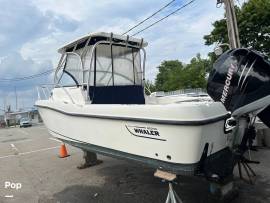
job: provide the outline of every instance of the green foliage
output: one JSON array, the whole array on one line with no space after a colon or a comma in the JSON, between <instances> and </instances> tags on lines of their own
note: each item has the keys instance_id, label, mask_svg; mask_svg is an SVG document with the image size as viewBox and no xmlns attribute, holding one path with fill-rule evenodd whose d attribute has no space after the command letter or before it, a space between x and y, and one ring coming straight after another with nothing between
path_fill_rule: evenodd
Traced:
<instances>
[{"instance_id":1,"label":"green foliage","mask_svg":"<svg viewBox=\"0 0 270 203\"><path fill-rule=\"evenodd\" d=\"M227 31L226 19L222 19L218 21L216 21L212 24L214 28L210 34L204 36L206 46L207 45L211 45L217 42L224 43L228 43L229 41Z\"/></svg>"},{"instance_id":2,"label":"green foliage","mask_svg":"<svg viewBox=\"0 0 270 203\"><path fill-rule=\"evenodd\" d=\"M159 71L156 78L155 83L155 91L171 91L179 89L192 88L206 88L206 73L210 68L210 61L206 59L202 59L199 54L196 57L192 58L189 64L185 65L177 60L163 61L159 67L158 66Z\"/></svg>"},{"instance_id":3,"label":"green foliage","mask_svg":"<svg viewBox=\"0 0 270 203\"><path fill-rule=\"evenodd\" d=\"M270 1L268 0L250 0L249 2L244 5L241 11L241 15L239 17L239 25L240 29L241 43L246 46L251 46L255 49L264 53L270 56Z\"/></svg>"},{"instance_id":4,"label":"green foliage","mask_svg":"<svg viewBox=\"0 0 270 203\"><path fill-rule=\"evenodd\" d=\"M266 54L266 55L270 56L270 0L250 0L244 4L241 8L236 7L236 14L238 23L240 40L242 47L251 47ZM217 42L224 43L228 43L228 39L226 22L225 18L220 20L213 23L214 28L210 34L204 36L206 46L207 45L211 45Z\"/></svg>"},{"instance_id":5,"label":"green foliage","mask_svg":"<svg viewBox=\"0 0 270 203\"><path fill-rule=\"evenodd\" d=\"M209 71L210 67L210 61L206 59L202 59L199 54L196 57L192 58L190 63L186 66L185 71L185 86L182 88L205 88L206 86L206 74L208 69Z\"/></svg>"},{"instance_id":6,"label":"green foliage","mask_svg":"<svg viewBox=\"0 0 270 203\"><path fill-rule=\"evenodd\" d=\"M182 86L181 82L182 84L181 78L183 75L183 70L184 66L183 65L180 61L176 60L173 60L169 61L163 61L159 67L158 66L159 72L156 78L155 85L157 90L169 91L177 89L177 87Z\"/></svg>"}]
</instances>

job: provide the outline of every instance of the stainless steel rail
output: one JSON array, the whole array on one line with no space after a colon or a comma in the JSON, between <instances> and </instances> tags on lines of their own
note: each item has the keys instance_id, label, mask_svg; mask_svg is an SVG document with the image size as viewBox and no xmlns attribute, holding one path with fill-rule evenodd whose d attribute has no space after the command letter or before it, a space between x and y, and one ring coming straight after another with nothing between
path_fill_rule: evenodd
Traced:
<instances>
[{"instance_id":1,"label":"stainless steel rail","mask_svg":"<svg viewBox=\"0 0 270 203\"><path fill-rule=\"evenodd\" d=\"M92 46L92 47L88 46L89 41L91 40L91 36L89 36L81 54L75 53L75 49L77 45L75 45L73 51L71 52L67 52L62 54L55 72L54 81L55 82L54 86L57 87L57 86L63 88L63 89L66 93L70 99L74 104L74 102L71 96L67 91L67 90L60 85L59 82L63 74L63 72L59 78L58 79L57 74L61 68L65 69L65 63L68 54L73 54L79 57L82 74L82 80L80 85L86 84L84 82L84 76L88 74L87 83L87 97L84 99L91 102L89 94L89 91L92 68L91 63L92 65L94 52L96 48L99 44L109 44L111 49L112 44L113 45L119 45L126 46L139 49L143 51L144 56L142 66L142 84L144 88L145 86L145 70L146 52L144 48L143 47L143 38L141 41L140 45L136 46L128 44L129 36L127 36L127 38L125 42L113 42L113 33L111 33L111 37L107 40L105 40L99 41ZM89 49L91 49L90 56L90 65L89 69L84 69L83 57L85 57L86 53ZM42 89L44 96L46 96L46 93Z\"/></svg>"},{"instance_id":2,"label":"stainless steel rail","mask_svg":"<svg viewBox=\"0 0 270 203\"><path fill-rule=\"evenodd\" d=\"M66 89L66 88L59 84L48 84L44 85L40 85L36 87L38 95L38 100L47 100L47 99L51 98L53 101L53 95L51 95L51 89L53 88L49 88L50 86L54 88L55 87L61 88L65 93L73 104L75 104L74 100L70 94ZM44 99L43 98L41 95L45 96L44 97ZM42 94L41 93L42 91Z\"/></svg>"}]
</instances>

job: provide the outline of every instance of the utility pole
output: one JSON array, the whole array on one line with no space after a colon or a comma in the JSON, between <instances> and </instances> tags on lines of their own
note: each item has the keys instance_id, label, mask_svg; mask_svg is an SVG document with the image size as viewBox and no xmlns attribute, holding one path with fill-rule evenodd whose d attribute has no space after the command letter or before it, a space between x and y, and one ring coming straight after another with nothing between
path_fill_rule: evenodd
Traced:
<instances>
[{"instance_id":1,"label":"utility pole","mask_svg":"<svg viewBox=\"0 0 270 203\"><path fill-rule=\"evenodd\" d=\"M238 27L237 22L234 6L234 0L217 0L217 3L224 3L225 7L226 20L227 24L228 36L229 40L230 48L239 48L241 47L240 43Z\"/></svg>"},{"instance_id":2,"label":"utility pole","mask_svg":"<svg viewBox=\"0 0 270 203\"><path fill-rule=\"evenodd\" d=\"M16 107L16 112L18 109L17 106L18 108L17 96L16 85L15 87L15 93Z\"/></svg>"},{"instance_id":3,"label":"utility pole","mask_svg":"<svg viewBox=\"0 0 270 203\"><path fill-rule=\"evenodd\" d=\"M3 99L3 103L5 112L6 112L6 107L7 99L6 94Z\"/></svg>"}]
</instances>

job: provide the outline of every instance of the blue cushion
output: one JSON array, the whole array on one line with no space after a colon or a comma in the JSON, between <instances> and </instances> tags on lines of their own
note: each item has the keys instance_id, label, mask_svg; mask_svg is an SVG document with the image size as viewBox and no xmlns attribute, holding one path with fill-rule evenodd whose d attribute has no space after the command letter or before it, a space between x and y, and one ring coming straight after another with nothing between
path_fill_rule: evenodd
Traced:
<instances>
[{"instance_id":1,"label":"blue cushion","mask_svg":"<svg viewBox=\"0 0 270 203\"><path fill-rule=\"evenodd\" d=\"M89 92L90 90L89 94L93 104L145 104L144 91L143 87L138 85L131 85L127 86L97 86L95 87L91 86Z\"/></svg>"}]
</instances>

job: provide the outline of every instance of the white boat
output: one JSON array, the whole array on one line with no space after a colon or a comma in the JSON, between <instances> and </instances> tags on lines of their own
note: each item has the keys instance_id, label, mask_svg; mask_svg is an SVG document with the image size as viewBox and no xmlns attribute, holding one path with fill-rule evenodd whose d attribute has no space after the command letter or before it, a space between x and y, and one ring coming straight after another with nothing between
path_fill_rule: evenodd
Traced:
<instances>
[{"instance_id":1,"label":"white boat","mask_svg":"<svg viewBox=\"0 0 270 203\"><path fill-rule=\"evenodd\" d=\"M36 106L50 134L67 143L82 149L95 152L109 156L128 159L136 161L179 174L197 174L207 159L214 165L223 161L223 157L230 153L229 148L232 144L231 133L225 131L225 121L229 117L228 112L220 102L203 101L176 102L172 99L165 97L161 100L147 97L144 92L145 58L145 48L147 44L144 40L126 36L101 32L87 35L68 44L58 50L62 55L55 73L55 83L47 99L43 99L40 92ZM46 93L44 87L42 93Z\"/></svg>"},{"instance_id":2,"label":"white boat","mask_svg":"<svg viewBox=\"0 0 270 203\"><path fill-rule=\"evenodd\" d=\"M149 104L165 104L174 103L193 102L213 102L213 101L209 95L205 93L189 93L177 94L165 95L165 92L153 92L148 96L146 97L147 101L145 101Z\"/></svg>"}]
</instances>

